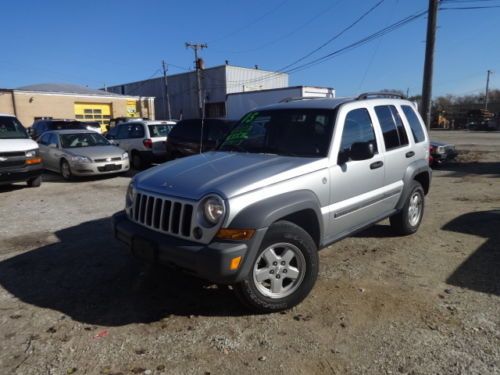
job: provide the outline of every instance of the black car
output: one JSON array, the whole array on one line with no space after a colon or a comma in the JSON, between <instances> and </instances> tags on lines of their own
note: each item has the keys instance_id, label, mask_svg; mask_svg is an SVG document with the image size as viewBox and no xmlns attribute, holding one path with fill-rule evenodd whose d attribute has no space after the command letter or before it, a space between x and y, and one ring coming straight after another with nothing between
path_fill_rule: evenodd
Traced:
<instances>
[{"instance_id":1,"label":"black car","mask_svg":"<svg viewBox=\"0 0 500 375\"><path fill-rule=\"evenodd\" d=\"M202 123L202 119L188 119L179 121L174 127L168 135L166 144L167 154L167 160L169 160L200 153L200 147ZM201 148L201 152L213 150L220 144L235 124L235 121L220 119L203 119L203 144Z\"/></svg>"},{"instance_id":2,"label":"black car","mask_svg":"<svg viewBox=\"0 0 500 375\"><path fill-rule=\"evenodd\" d=\"M430 141L430 153L429 164L432 166L437 166L447 161L455 159L458 154L454 145L435 141Z\"/></svg>"},{"instance_id":3,"label":"black car","mask_svg":"<svg viewBox=\"0 0 500 375\"><path fill-rule=\"evenodd\" d=\"M38 120L34 122L30 130L30 134L32 138L36 140L42 134L47 131L58 130L87 130L87 125L82 122L74 120L64 120L46 119Z\"/></svg>"}]
</instances>

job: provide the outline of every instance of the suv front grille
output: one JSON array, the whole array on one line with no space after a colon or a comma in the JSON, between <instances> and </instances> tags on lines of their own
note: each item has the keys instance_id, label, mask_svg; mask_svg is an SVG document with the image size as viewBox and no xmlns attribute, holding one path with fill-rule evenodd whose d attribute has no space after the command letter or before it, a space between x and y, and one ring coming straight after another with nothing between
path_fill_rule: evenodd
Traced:
<instances>
[{"instance_id":1,"label":"suv front grille","mask_svg":"<svg viewBox=\"0 0 500 375\"><path fill-rule=\"evenodd\" d=\"M25 156L25 152L3 152L1 153L0 154L0 167L3 168L22 166L24 166L26 158Z\"/></svg>"},{"instance_id":2,"label":"suv front grille","mask_svg":"<svg viewBox=\"0 0 500 375\"><path fill-rule=\"evenodd\" d=\"M188 203L183 202L172 199L167 199L154 196L141 192L137 192L129 214L130 219L149 228L165 233L177 236L186 237L190 237L191 231L191 224L193 212L193 205Z\"/></svg>"}]
</instances>

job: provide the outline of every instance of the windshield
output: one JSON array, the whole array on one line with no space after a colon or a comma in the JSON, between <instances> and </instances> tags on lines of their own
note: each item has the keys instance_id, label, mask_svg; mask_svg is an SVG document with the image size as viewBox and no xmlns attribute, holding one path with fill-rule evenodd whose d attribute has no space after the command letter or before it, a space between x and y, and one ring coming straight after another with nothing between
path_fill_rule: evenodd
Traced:
<instances>
[{"instance_id":1,"label":"windshield","mask_svg":"<svg viewBox=\"0 0 500 375\"><path fill-rule=\"evenodd\" d=\"M99 134L92 132L94 133L85 133L65 134L61 134L60 136L62 148L74 148L83 147L102 146L106 146L111 144L104 137Z\"/></svg>"},{"instance_id":2,"label":"windshield","mask_svg":"<svg viewBox=\"0 0 500 375\"><path fill-rule=\"evenodd\" d=\"M0 139L25 139L30 137L27 132L20 122L14 117L6 116L0 116Z\"/></svg>"},{"instance_id":3,"label":"windshield","mask_svg":"<svg viewBox=\"0 0 500 375\"><path fill-rule=\"evenodd\" d=\"M274 110L255 112L251 112L244 116L229 134L219 148L220 151L233 151L255 153L271 153L290 156L313 157L325 157L328 153L336 111L324 109L287 109L285 110Z\"/></svg>"},{"instance_id":4,"label":"windshield","mask_svg":"<svg viewBox=\"0 0 500 375\"><path fill-rule=\"evenodd\" d=\"M151 138L158 137L163 137L167 136L172 129L174 125L163 124L160 124L156 125L148 125L149 130Z\"/></svg>"}]
</instances>

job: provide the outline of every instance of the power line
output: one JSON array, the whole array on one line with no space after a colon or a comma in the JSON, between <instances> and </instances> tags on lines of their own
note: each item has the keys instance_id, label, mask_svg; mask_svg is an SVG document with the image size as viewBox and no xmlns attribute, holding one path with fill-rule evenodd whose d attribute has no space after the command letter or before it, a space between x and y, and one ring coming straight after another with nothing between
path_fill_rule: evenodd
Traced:
<instances>
[{"instance_id":1,"label":"power line","mask_svg":"<svg viewBox=\"0 0 500 375\"><path fill-rule=\"evenodd\" d=\"M256 47L249 49L245 50L233 51L223 51L214 49L214 51L223 53L240 54L257 51L267 47L287 38L293 35L310 24L317 19L323 16L333 9L339 4L346 0L340 0L335 2L326 8L315 14L315 15L299 26L293 29L289 32L271 41L262 44Z\"/></svg>"},{"instance_id":2,"label":"power line","mask_svg":"<svg viewBox=\"0 0 500 375\"><path fill-rule=\"evenodd\" d=\"M313 50L297 60L281 69L281 70L285 70L290 67L306 59L325 47L341 36L346 32L351 29L360 22L384 2L386 0L380 0L373 6L369 10L365 12L352 23L338 33L322 44L318 47Z\"/></svg>"},{"instance_id":3,"label":"power line","mask_svg":"<svg viewBox=\"0 0 500 375\"><path fill-rule=\"evenodd\" d=\"M266 17L275 12L288 2L290 0L285 0L281 2L276 6L252 21L239 28L238 28L230 33L226 34L219 38L209 41L210 44L216 42L220 41L239 33L240 32L248 28Z\"/></svg>"}]
</instances>

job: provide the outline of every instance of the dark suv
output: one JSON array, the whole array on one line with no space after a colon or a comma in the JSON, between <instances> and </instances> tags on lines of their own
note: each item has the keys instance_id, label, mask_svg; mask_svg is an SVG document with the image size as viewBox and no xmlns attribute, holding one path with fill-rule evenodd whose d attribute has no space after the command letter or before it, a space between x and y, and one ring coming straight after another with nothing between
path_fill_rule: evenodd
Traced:
<instances>
[{"instance_id":1,"label":"dark suv","mask_svg":"<svg viewBox=\"0 0 500 375\"><path fill-rule=\"evenodd\" d=\"M46 119L35 121L32 126L30 132L31 137L36 140L40 135L47 131L58 130L80 129L87 130L87 125L82 122L74 120L63 120Z\"/></svg>"},{"instance_id":2,"label":"dark suv","mask_svg":"<svg viewBox=\"0 0 500 375\"><path fill-rule=\"evenodd\" d=\"M200 153L201 127L202 119L189 119L179 121L169 134L167 140L166 146L167 152L167 160L170 160ZM219 119L205 119L203 126L203 141L202 152L210 151L215 149L219 145L229 132L235 123L234 121Z\"/></svg>"}]
</instances>

